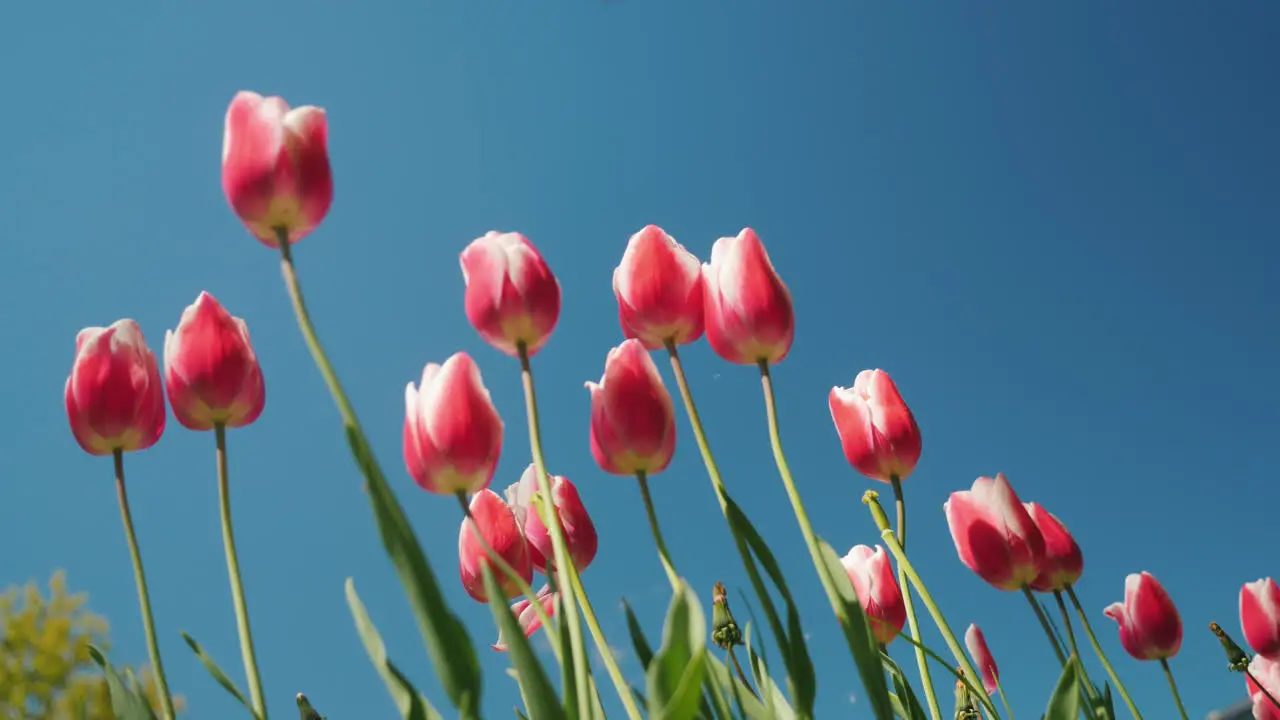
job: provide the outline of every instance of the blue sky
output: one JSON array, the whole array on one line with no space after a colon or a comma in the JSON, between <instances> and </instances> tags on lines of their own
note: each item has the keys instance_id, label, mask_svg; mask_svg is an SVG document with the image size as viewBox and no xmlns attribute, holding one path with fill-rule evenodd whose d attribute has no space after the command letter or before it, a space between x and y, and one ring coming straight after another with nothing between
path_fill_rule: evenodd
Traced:
<instances>
[{"instance_id":1,"label":"blue sky","mask_svg":"<svg viewBox=\"0 0 1280 720\"><path fill-rule=\"evenodd\" d=\"M395 712L359 644L342 595L352 575L395 659L439 706L445 706L345 448L336 414L295 327L273 254L248 237L221 197L218 167L224 107L243 88L327 107L337 196L329 219L295 251L319 330L452 602L482 646L494 637L487 608L468 599L456 578L457 504L416 489L399 460L404 385L458 349L476 357L510 431L495 487L514 482L529 461L516 363L484 345L464 319L457 253L487 229L525 232L558 272L566 300L558 330L536 362L550 469L574 480L602 530L599 556L584 577L612 642L629 646L617 600L627 596L656 637L667 594L634 483L601 474L589 456L587 380L598 379L607 350L621 339L609 279L630 233L658 223L705 259L715 238L756 227L794 294L799 326L793 352L776 373L786 448L818 531L840 550L877 538L860 496L870 484L845 465L826 407L827 390L874 366L891 371L924 430L924 459L908 483L911 553L956 627L982 624L1019 714L1040 710L1055 677L1053 658L1022 598L990 589L958 563L940 508L949 493L997 470L1071 526L1087 556L1079 591L1106 646L1149 718L1174 715L1158 666L1127 659L1100 608L1121 597L1125 574L1148 569L1164 582L1183 613L1187 638L1173 666L1194 716L1244 696L1205 624L1235 628L1239 585L1280 571L1274 536L1280 297L1277 293L1280 102L1273 89L1280 6L1269 2L1013 4L626 0L562 2L126 2L23 4L4 10L0 36L10 107L0 120L0 324L13 343L4 364L0 583L46 577L59 566L110 620L117 662L146 658L108 461L81 453L68 431L61 396L77 329L133 316L155 349L202 289L248 321L267 378L268 408L255 426L230 433L234 512L264 680L275 715L287 718L299 690L332 718L390 717ZM181 644L186 629L239 678L237 645L218 528L212 438L172 424L160 444L126 462L171 685L189 699L192 719L236 717L236 707ZM859 687L768 455L758 378L752 369L722 364L702 342L684 356L730 488L771 542L799 596L819 671L819 709L824 717L863 716ZM677 568L699 589L747 587L684 419L675 463L652 484ZM517 698L502 657L484 648L486 715L504 715Z\"/></svg>"}]
</instances>

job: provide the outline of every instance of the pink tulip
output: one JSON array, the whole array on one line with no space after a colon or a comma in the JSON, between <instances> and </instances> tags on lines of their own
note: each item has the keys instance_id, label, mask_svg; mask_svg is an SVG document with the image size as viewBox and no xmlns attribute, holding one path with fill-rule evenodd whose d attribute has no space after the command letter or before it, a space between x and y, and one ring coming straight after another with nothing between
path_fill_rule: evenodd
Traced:
<instances>
[{"instance_id":1,"label":"pink tulip","mask_svg":"<svg viewBox=\"0 0 1280 720\"><path fill-rule=\"evenodd\" d=\"M520 233L500 233L492 231L472 242L461 254L460 260L465 286L465 311L468 319L487 343L505 353L517 358L522 343L528 356L532 356L546 343L557 323L561 305L561 291L557 280L535 247Z\"/></svg>"},{"instance_id":2,"label":"pink tulip","mask_svg":"<svg viewBox=\"0 0 1280 720\"><path fill-rule=\"evenodd\" d=\"M408 472L423 489L439 494L474 493L488 487L496 470L503 437L503 424L483 383L478 367L466 353L459 352L450 357L443 365L426 364L420 386L416 389L412 382L406 387L406 417L403 436L403 451Z\"/></svg>"},{"instance_id":3,"label":"pink tulip","mask_svg":"<svg viewBox=\"0 0 1280 720\"><path fill-rule=\"evenodd\" d=\"M527 585L532 579L532 567L528 546L518 521L512 509L492 490L482 489L471 498L470 510L474 525L464 519L459 534L460 575L464 588L471 597L480 602L487 602L482 567L488 565L506 598L512 598L522 593L519 584L510 579L498 566L490 563L483 544L477 538L473 528L478 528L481 535L492 550L518 573Z\"/></svg>"},{"instance_id":4,"label":"pink tulip","mask_svg":"<svg viewBox=\"0 0 1280 720\"><path fill-rule=\"evenodd\" d=\"M1180 616L1166 591L1150 573L1144 571L1140 574L1131 574L1126 577L1124 602L1116 602L1104 609L1104 614L1118 623L1121 643L1125 650L1137 660L1154 660L1170 658L1177 654L1180 648L1183 631Z\"/></svg>"},{"instance_id":5,"label":"pink tulip","mask_svg":"<svg viewBox=\"0 0 1280 720\"><path fill-rule=\"evenodd\" d=\"M871 621L870 625L876 641L886 646L899 635L906 621L906 610L893 568L883 547L877 545L874 550L867 545L855 545L841 560L851 581L860 604Z\"/></svg>"},{"instance_id":6,"label":"pink tulip","mask_svg":"<svg viewBox=\"0 0 1280 720\"><path fill-rule=\"evenodd\" d=\"M713 246L710 263L702 265L705 287L704 313L707 339L713 350L722 358L732 363L752 365L763 361L774 364L783 360L789 351L794 337L795 322L791 294L774 269L763 245L753 229L745 228L735 237L720 238Z\"/></svg>"},{"instance_id":7,"label":"pink tulip","mask_svg":"<svg viewBox=\"0 0 1280 720\"><path fill-rule=\"evenodd\" d=\"M596 555L598 544L596 529L580 498L575 486L563 476L550 476L551 491L558 518L564 533L568 551L576 568L580 572L586 569ZM555 559L551 535L533 501L539 490L535 464L530 464L518 482L506 488L506 499L522 525L528 542L534 570L544 571L548 564L555 568Z\"/></svg>"},{"instance_id":8,"label":"pink tulip","mask_svg":"<svg viewBox=\"0 0 1280 720\"><path fill-rule=\"evenodd\" d=\"M1038 504L1031 502L1023 505L1045 541L1045 553L1040 573L1030 586L1035 590L1045 592L1065 589L1075 583L1082 575L1084 562L1081 550L1073 537L1061 521Z\"/></svg>"},{"instance_id":9,"label":"pink tulip","mask_svg":"<svg viewBox=\"0 0 1280 720\"><path fill-rule=\"evenodd\" d=\"M1262 655L1256 655L1250 663L1249 667L1250 675L1246 675L1246 688L1253 705L1253 717L1257 720L1280 720L1280 710L1267 695L1269 692L1272 698L1280 699L1280 662ZM1258 682L1253 682L1255 677Z\"/></svg>"},{"instance_id":10,"label":"pink tulip","mask_svg":"<svg viewBox=\"0 0 1280 720\"><path fill-rule=\"evenodd\" d=\"M854 468L867 477L889 483L893 477L903 481L911 474L921 455L922 443L920 431L910 410L903 400L889 374L878 369L861 371L850 388L833 387L829 395L829 408L847 460Z\"/></svg>"},{"instance_id":11,"label":"pink tulip","mask_svg":"<svg viewBox=\"0 0 1280 720\"><path fill-rule=\"evenodd\" d=\"M1003 474L997 474L995 479L980 477L974 483L971 490L952 493L944 508L954 543L961 561L984 580L998 589L1010 591L1029 585L1039 574L1045 550L1044 539Z\"/></svg>"},{"instance_id":12,"label":"pink tulip","mask_svg":"<svg viewBox=\"0 0 1280 720\"><path fill-rule=\"evenodd\" d=\"M289 243L295 243L315 229L325 217L332 203L333 185L327 149L327 123L325 110L311 106L292 108L280 97L265 97L249 91L241 91L233 99L226 114L222 161L222 180L224 192L232 208L247 228L258 240L271 247L278 247L278 230L287 231Z\"/></svg>"},{"instance_id":13,"label":"pink tulip","mask_svg":"<svg viewBox=\"0 0 1280 720\"><path fill-rule=\"evenodd\" d=\"M526 598L521 598L512 605L511 610L516 615L518 623L527 639L542 626L542 621L532 603ZM537 594L538 601L549 617L554 617L555 607L558 597L558 593L552 591L549 585L541 588ZM506 652L509 647L500 629L498 640L490 647L499 652Z\"/></svg>"},{"instance_id":14,"label":"pink tulip","mask_svg":"<svg viewBox=\"0 0 1280 720\"><path fill-rule=\"evenodd\" d=\"M621 475L631 475L640 472L653 475L667 468L674 452L675 438L674 411L672 401L652 360L641 342L636 339L628 339L608 353L604 373L599 384L586 382L591 398L591 451L597 463L605 472Z\"/></svg>"},{"instance_id":15,"label":"pink tulip","mask_svg":"<svg viewBox=\"0 0 1280 720\"><path fill-rule=\"evenodd\" d=\"M166 332L164 350L166 390L176 418L184 427L194 430L210 430L217 424L233 427L242 427L255 421L264 409L265 388L261 369L251 344L247 327L243 320L232 316L208 292L202 292L194 304L185 308L176 330Z\"/></svg>"},{"instance_id":16,"label":"pink tulip","mask_svg":"<svg viewBox=\"0 0 1280 720\"><path fill-rule=\"evenodd\" d=\"M674 346L694 342L702 336L704 328L703 279L698 259L657 226L649 225L631 237L621 263L614 271L613 287L619 306L620 322L626 337L640 339L649 349L661 349L669 340Z\"/></svg>"},{"instance_id":17,"label":"pink tulip","mask_svg":"<svg viewBox=\"0 0 1280 720\"><path fill-rule=\"evenodd\" d=\"M999 671L993 656L989 649L983 633L976 624L970 624L965 634L965 643L968 651L981 676L981 680L984 688L989 695L998 692Z\"/></svg>"},{"instance_id":18,"label":"pink tulip","mask_svg":"<svg viewBox=\"0 0 1280 720\"><path fill-rule=\"evenodd\" d=\"M162 382L154 353L147 347L143 333L135 321L124 318L107 327L87 327L76 336L76 357L64 391L66 408L71 429L76 440L85 451L93 455L109 455L118 450L126 452L147 449L157 442L163 432L166 421Z\"/></svg>"},{"instance_id":19,"label":"pink tulip","mask_svg":"<svg viewBox=\"0 0 1280 720\"><path fill-rule=\"evenodd\" d=\"M1245 584L1241 590L1239 598L1239 610L1242 629L1245 640L1254 651L1273 660L1280 661L1280 589L1274 579L1267 578Z\"/></svg>"}]
</instances>

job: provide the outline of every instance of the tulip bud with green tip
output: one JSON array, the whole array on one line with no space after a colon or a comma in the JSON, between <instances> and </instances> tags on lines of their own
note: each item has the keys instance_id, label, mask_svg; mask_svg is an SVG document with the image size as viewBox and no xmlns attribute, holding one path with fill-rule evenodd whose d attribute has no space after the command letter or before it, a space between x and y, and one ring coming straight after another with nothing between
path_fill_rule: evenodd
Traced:
<instances>
[{"instance_id":1,"label":"tulip bud with green tip","mask_svg":"<svg viewBox=\"0 0 1280 720\"><path fill-rule=\"evenodd\" d=\"M1228 670L1235 672L1246 672L1251 661L1248 655L1216 622L1211 622L1208 627L1215 634L1227 655L1229 663Z\"/></svg>"},{"instance_id":2,"label":"tulip bud with green tip","mask_svg":"<svg viewBox=\"0 0 1280 720\"><path fill-rule=\"evenodd\" d=\"M325 720L325 717L320 715L311 705L309 701L304 694L299 693L296 698L297 703L300 715L300 720Z\"/></svg>"},{"instance_id":3,"label":"tulip bud with green tip","mask_svg":"<svg viewBox=\"0 0 1280 720\"><path fill-rule=\"evenodd\" d=\"M729 609L727 601L727 594L723 584L717 581L713 589L713 629L712 638L716 645L722 649L727 650L735 646L743 644L742 634Z\"/></svg>"},{"instance_id":4,"label":"tulip bud with green tip","mask_svg":"<svg viewBox=\"0 0 1280 720\"><path fill-rule=\"evenodd\" d=\"M976 707L967 684L961 680L957 679L955 688L956 706L954 720L980 720L981 716ZM963 676L963 671L959 671Z\"/></svg>"}]
</instances>

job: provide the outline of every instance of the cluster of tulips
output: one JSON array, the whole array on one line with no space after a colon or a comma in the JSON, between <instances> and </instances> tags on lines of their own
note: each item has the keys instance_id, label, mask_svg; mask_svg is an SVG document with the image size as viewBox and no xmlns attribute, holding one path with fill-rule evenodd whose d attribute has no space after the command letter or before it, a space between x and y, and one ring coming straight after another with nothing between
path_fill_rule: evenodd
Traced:
<instances>
[{"instance_id":1,"label":"cluster of tulips","mask_svg":"<svg viewBox=\"0 0 1280 720\"><path fill-rule=\"evenodd\" d=\"M944 718L933 674L943 671L954 680L954 718L1011 718L995 660L976 624L958 640L906 553L904 486L922 454L921 429L887 372L861 371L852 386L832 388L828 406L845 456L857 472L892 488L896 524L871 490L863 496L882 543L837 554L812 528L783 452L771 373L790 350L795 330L791 297L754 231L716 240L705 265L660 228L649 225L632 236L612 279L625 341L608 352L600 382L590 384L590 451L603 472L636 478L672 596L659 647L654 650L628 607L627 620L646 681L637 689L623 677L580 577L596 556L599 534L572 481L549 474L541 445L532 361L556 328L561 306L561 287L540 252L521 234L491 232L470 243L460 256L467 318L489 345L520 362L532 463L502 496L490 489L506 430L474 360L464 353L425 366L420 383L406 386L403 452L407 473L424 491L456 497L463 515L458 538L460 578L468 596L491 607L498 635L491 648L509 654L524 703L521 718L602 718L604 704L586 652L589 633L627 718L812 718L817 684L790 589L769 547L728 492L701 424L677 349L705 336L718 357L758 369L776 466L835 617L808 621L837 623L847 642L876 718ZM255 655L229 510L226 429L250 425L265 408L265 383L245 324L203 291L165 338L163 374L135 321L82 329L64 396L73 436L86 452L113 458L122 517L135 572L150 657L165 720L174 718L125 488L123 454L156 444L166 424L165 397L182 427L215 433L222 528L248 689L245 695L192 638L185 638L201 662L258 720L267 720L267 706ZM221 177L228 202L254 237L280 253L285 284L306 342L335 401L387 551L406 590L442 688L460 718L481 718L482 681L471 636L443 600L435 575L318 340L301 292L291 247L322 223L333 199L325 112L242 91L227 112ZM1073 587L1083 572L1082 552L1063 522L1035 502L1023 503L1002 473L951 494L944 510L959 559L992 587L1025 595L1063 669L1043 713L1047 718L1114 718L1113 686L1134 718L1142 716L1100 646ZM676 570L662 535L646 481L671 463L677 436L675 405L652 358L653 350L666 353L712 486L785 669L785 683L773 680L750 624L739 627L717 582L709 627L702 602ZM1280 719L1280 587L1269 578L1242 586L1239 617L1252 658L1214 624L1233 669L1245 674L1255 719ZM1127 576L1123 599L1102 611L1118 625L1122 647L1134 658L1162 665L1180 715L1186 718L1168 662L1180 649L1183 631L1180 615L1159 581L1146 572ZM346 594L359 633L402 718L443 717L391 661L350 580ZM96 653L110 684L117 718L136 720L156 717L133 683ZM1069 604L1110 682L1094 685L1079 655ZM921 645L917 598L946 641L950 660ZM542 628L560 668L558 687L533 651L528 637ZM887 651L899 638L911 646L918 672L910 678ZM319 717L302 695L296 697L304 719ZM1051 608L1035 595L1054 598L1062 633ZM535 572L547 580L534 590Z\"/></svg>"}]
</instances>

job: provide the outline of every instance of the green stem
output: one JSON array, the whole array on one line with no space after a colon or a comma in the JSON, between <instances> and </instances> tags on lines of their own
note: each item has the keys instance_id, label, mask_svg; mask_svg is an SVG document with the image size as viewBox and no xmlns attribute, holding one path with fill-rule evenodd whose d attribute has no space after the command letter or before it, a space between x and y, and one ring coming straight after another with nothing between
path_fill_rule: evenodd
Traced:
<instances>
[{"instance_id":1,"label":"green stem","mask_svg":"<svg viewBox=\"0 0 1280 720\"><path fill-rule=\"evenodd\" d=\"M635 475L639 485L649 524L663 566L673 590L679 590L680 584L679 577L675 570L661 532L649 489L646 472L638 470Z\"/></svg>"},{"instance_id":2,"label":"green stem","mask_svg":"<svg viewBox=\"0 0 1280 720\"><path fill-rule=\"evenodd\" d=\"M1168 681L1173 696L1182 720L1187 720L1188 718L1185 708L1182 701L1169 665L1167 659L1161 658L1160 663Z\"/></svg>"},{"instance_id":3,"label":"green stem","mask_svg":"<svg viewBox=\"0 0 1280 720\"><path fill-rule=\"evenodd\" d=\"M931 595L898 542L892 529L888 528L881 531L881 537L898 564L917 591L957 662L967 677L977 680L982 677L974 668L967 654L958 641ZM999 717L992 701L981 682L975 682L974 687L978 691L979 699L994 717Z\"/></svg>"},{"instance_id":4,"label":"green stem","mask_svg":"<svg viewBox=\"0 0 1280 720\"><path fill-rule=\"evenodd\" d=\"M241 649L253 710L259 720L267 720L267 709L251 634L249 617L235 543L230 505L225 423L215 423L214 428L216 448L219 503L224 547Z\"/></svg>"},{"instance_id":5,"label":"green stem","mask_svg":"<svg viewBox=\"0 0 1280 720\"><path fill-rule=\"evenodd\" d=\"M941 711L928 666L928 660L922 648L915 648L915 654L923 688L927 701L931 717L935 720L941 720ZM891 481L895 497L898 541L905 551L906 529L906 517L905 500L900 479L894 474ZM904 603L909 630L912 637L919 637L918 622L909 586L904 572L898 567L898 582Z\"/></svg>"},{"instance_id":6,"label":"green stem","mask_svg":"<svg viewBox=\"0 0 1280 720\"><path fill-rule=\"evenodd\" d=\"M1048 638L1056 656L1061 666L1065 667L1067 659L1060 648L1055 635L1047 617L1036 600L1029 586L1023 585L1022 590L1024 596L1032 607L1040 623L1043 630Z\"/></svg>"},{"instance_id":7,"label":"green stem","mask_svg":"<svg viewBox=\"0 0 1280 720\"><path fill-rule=\"evenodd\" d=\"M500 555L492 547L480 531L470 510L465 491L458 491L457 497L465 518L464 523L468 520L473 535L480 544L489 562L499 570L503 575L516 584L521 593L529 600L542 625L558 661L560 661L560 650L557 632L548 614L529 583Z\"/></svg>"},{"instance_id":8,"label":"green stem","mask_svg":"<svg viewBox=\"0 0 1280 720\"><path fill-rule=\"evenodd\" d=\"M743 671L735 652L734 646L730 645L727 651L727 655L731 661L733 666L740 681L755 698L759 699L760 697Z\"/></svg>"},{"instance_id":9,"label":"green stem","mask_svg":"<svg viewBox=\"0 0 1280 720\"><path fill-rule=\"evenodd\" d=\"M1280 701L1264 686L1258 680L1247 667L1243 671L1246 676L1253 682L1274 707L1280 710Z\"/></svg>"},{"instance_id":10,"label":"green stem","mask_svg":"<svg viewBox=\"0 0 1280 720\"><path fill-rule=\"evenodd\" d=\"M126 491L122 449L114 449L113 454L114 472L119 506L134 571L145 636L163 716L167 720L174 720L175 712L162 663L156 635L154 618L150 602L149 593Z\"/></svg>"},{"instance_id":11,"label":"green stem","mask_svg":"<svg viewBox=\"0 0 1280 720\"><path fill-rule=\"evenodd\" d=\"M573 593L582 605L584 619L605 665L608 673L623 704L628 717L632 720L641 720L642 714L636 702L635 697L625 679L604 635L596 614L587 597L585 589L575 568L571 566L570 573Z\"/></svg>"},{"instance_id":12,"label":"green stem","mask_svg":"<svg viewBox=\"0 0 1280 720\"><path fill-rule=\"evenodd\" d=\"M1092 701L1096 699L1093 685L1084 666L1068 611L1060 590L1055 590L1053 593L1064 623L1068 640L1072 653L1077 659L1085 692Z\"/></svg>"},{"instance_id":13,"label":"green stem","mask_svg":"<svg viewBox=\"0 0 1280 720\"><path fill-rule=\"evenodd\" d=\"M1067 586L1066 592L1080 619L1085 633L1111 681L1116 687L1131 714L1135 720L1142 720L1142 716L1105 654L1078 599L1073 587Z\"/></svg>"},{"instance_id":14,"label":"green stem","mask_svg":"<svg viewBox=\"0 0 1280 720\"><path fill-rule=\"evenodd\" d=\"M544 524L548 529L552 540L559 588L570 587L574 591L562 594L566 625L569 632L579 713L591 714L591 687L589 683L589 667L578 614L581 602L583 615L594 619L594 613L580 582L574 583L578 571L572 561L555 505L542 448L539 417L536 394L527 346L522 341L518 346L531 450L542 500L540 504ZM624 681L619 685L618 678L612 678L631 720L641 720L629 687ZM611 649L601 633L598 637L593 633L598 650L607 663L614 662Z\"/></svg>"},{"instance_id":15,"label":"green stem","mask_svg":"<svg viewBox=\"0 0 1280 720\"><path fill-rule=\"evenodd\" d=\"M1015 720L1005 693L1000 682L998 675L995 678L997 688L997 692L1000 697L1002 706L1008 719L1009 720Z\"/></svg>"}]
</instances>

